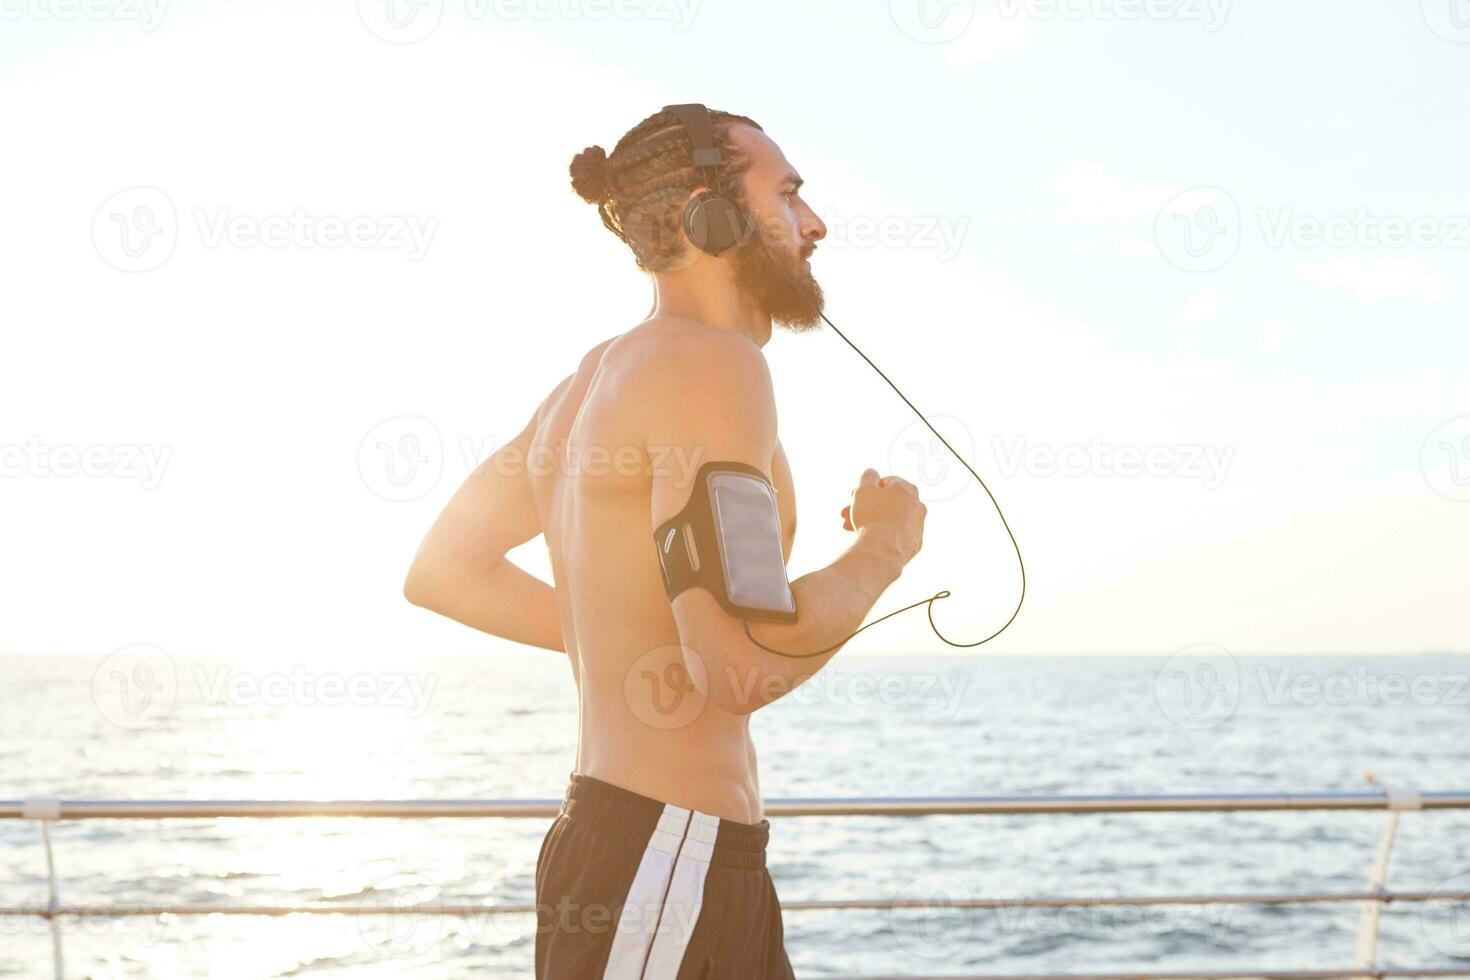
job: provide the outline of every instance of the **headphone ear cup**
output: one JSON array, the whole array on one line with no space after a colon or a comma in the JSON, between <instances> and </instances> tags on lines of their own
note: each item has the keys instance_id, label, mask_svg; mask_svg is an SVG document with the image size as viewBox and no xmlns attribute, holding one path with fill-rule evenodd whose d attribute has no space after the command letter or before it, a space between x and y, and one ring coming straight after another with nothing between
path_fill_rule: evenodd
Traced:
<instances>
[{"instance_id":1,"label":"headphone ear cup","mask_svg":"<svg viewBox=\"0 0 1470 980\"><path fill-rule=\"evenodd\" d=\"M685 209L683 225L686 236L695 247L716 257L741 241L748 233L748 222L743 211L730 198L705 190L691 200Z\"/></svg>"}]
</instances>

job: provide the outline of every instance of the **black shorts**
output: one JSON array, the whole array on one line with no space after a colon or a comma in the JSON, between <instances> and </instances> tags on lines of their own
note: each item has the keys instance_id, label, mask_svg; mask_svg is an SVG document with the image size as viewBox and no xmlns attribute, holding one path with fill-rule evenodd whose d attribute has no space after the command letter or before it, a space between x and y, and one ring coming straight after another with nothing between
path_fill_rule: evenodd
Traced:
<instances>
[{"instance_id":1,"label":"black shorts","mask_svg":"<svg viewBox=\"0 0 1470 980\"><path fill-rule=\"evenodd\" d=\"M779 902L764 862L769 823L745 824L663 803L596 779L574 774L564 803L542 845L536 868L537 930L535 960L537 980L793 980L785 950Z\"/></svg>"}]
</instances>

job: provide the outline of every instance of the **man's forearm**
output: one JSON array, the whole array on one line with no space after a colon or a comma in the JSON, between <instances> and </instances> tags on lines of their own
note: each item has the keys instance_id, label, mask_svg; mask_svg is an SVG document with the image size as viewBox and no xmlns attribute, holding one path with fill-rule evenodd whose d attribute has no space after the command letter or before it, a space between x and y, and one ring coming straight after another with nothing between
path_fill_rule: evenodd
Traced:
<instances>
[{"instance_id":1,"label":"man's forearm","mask_svg":"<svg viewBox=\"0 0 1470 980\"><path fill-rule=\"evenodd\" d=\"M490 569L467 569L449 565L418 573L404 590L411 602L478 630L516 642L558 652L566 651L553 587L519 568L508 560L503 559Z\"/></svg>"},{"instance_id":2,"label":"man's forearm","mask_svg":"<svg viewBox=\"0 0 1470 980\"><path fill-rule=\"evenodd\" d=\"M791 584L800 621L794 624L750 623L750 634L765 646L788 653L801 654L837 647L820 656L796 660L760 651L762 670L794 684L816 672L841 649L841 645L858 629L882 593L900 576L904 563L889 529L871 526L859 531L855 543L832 564L799 578ZM787 691L774 684L772 701Z\"/></svg>"}]
</instances>

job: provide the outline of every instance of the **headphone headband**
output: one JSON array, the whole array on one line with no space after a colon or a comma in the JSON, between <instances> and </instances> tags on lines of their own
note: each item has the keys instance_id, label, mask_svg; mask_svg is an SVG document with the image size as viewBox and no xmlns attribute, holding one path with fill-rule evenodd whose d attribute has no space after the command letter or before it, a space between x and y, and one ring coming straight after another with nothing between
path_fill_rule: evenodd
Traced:
<instances>
[{"instance_id":1,"label":"headphone headband","mask_svg":"<svg viewBox=\"0 0 1470 980\"><path fill-rule=\"evenodd\" d=\"M706 171L705 189L690 200L684 210L682 225L689 242L705 253L717 256L743 241L753 230L753 225L738 204L722 191L719 169L722 163L722 154L715 142L712 114L702 103L667 105L663 110L673 114L687 133L693 148L691 159L693 165Z\"/></svg>"},{"instance_id":2,"label":"headphone headband","mask_svg":"<svg viewBox=\"0 0 1470 980\"><path fill-rule=\"evenodd\" d=\"M702 103L667 105L663 109L674 114L688 134L693 145L692 163L697 167L716 168L721 165L722 159L720 151L714 142L713 125L709 111Z\"/></svg>"}]
</instances>

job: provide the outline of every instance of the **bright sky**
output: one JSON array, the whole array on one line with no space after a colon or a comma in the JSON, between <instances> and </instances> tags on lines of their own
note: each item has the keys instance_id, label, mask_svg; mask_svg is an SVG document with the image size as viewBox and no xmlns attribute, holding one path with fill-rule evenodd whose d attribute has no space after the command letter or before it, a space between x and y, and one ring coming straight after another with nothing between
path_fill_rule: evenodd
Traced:
<instances>
[{"instance_id":1,"label":"bright sky","mask_svg":"<svg viewBox=\"0 0 1470 980\"><path fill-rule=\"evenodd\" d=\"M141 642L182 654L358 660L512 648L406 605L400 583L417 541L473 463L513 434L586 348L640 320L650 294L628 255L568 188L567 163L586 144L606 146L663 103L697 100L756 118L794 162L832 233L814 262L834 319L957 441L972 448L1026 550L1029 604L996 652L1169 652L1206 642L1237 652L1470 650L1470 398L1467 311L1470 7L1462 0L1375 4L1206 0L822 0L460 0L212 3L152 0L0 0L5 383L0 388L0 651L100 653ZM935 614L950 636L976 639L1007 616L1017 584L1014 556L985 497L918 437L905 408L829 330L768 345L801 514L793 575L826 564L846 543L837 514L865 466L908 476L931 502L926 548L874 614L950 588ZM943 652L917 611L866 633L852 648ZM515 556L545 576L540 542Z\"/></svg>"}]
</instances>

